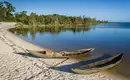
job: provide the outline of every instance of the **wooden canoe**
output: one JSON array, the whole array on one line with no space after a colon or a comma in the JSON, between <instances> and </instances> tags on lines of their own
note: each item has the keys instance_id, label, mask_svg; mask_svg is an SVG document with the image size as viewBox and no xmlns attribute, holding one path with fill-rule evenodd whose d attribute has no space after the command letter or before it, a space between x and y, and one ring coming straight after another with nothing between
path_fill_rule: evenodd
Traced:
<instances>
[{"instance_id":1,"label":"wooden canoe","mask_svg":"<svg viewBox=\"0 0 130 80\"><path fill-rule=\"evenodd\" d=\"M44 58L62 58L75 57L79 56L88 55L88 53L92 52L94 49L95 48L89 48L87 49L82 49L71 52L65 51L58 52L54 52L50 51L52 52L44 51L38 51L30 50L26 50L30 53L28 54L32 54L32 55Z\"/></svg>"},{"instance_id":2,"label":"wooden canoe","mask_svg":"<svg viewBox=\"0 0 130 80\"><path fill-rule=\"evenodd\" d=\"M92 63L91 63L87 65L82 66L78 68L72 68L72 71L76 73L83 74L88 74L92 73L97 72L111 68L120 63L122 59L123 53L121 54L119 54L106 59L102 60Z\"/></svg>"}]
</instances>

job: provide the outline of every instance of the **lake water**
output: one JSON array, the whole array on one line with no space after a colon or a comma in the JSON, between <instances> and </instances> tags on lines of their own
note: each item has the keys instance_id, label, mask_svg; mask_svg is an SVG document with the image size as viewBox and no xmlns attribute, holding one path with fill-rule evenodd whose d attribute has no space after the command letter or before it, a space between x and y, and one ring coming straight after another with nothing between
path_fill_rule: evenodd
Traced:
<instances>
[{"instance_id":1,"label":"lake water","mask_svg":"<svg viewBox=\"0 0 130 80\"><path fill-rule=\"evenodd\" d=\"M99 25L91 26L91 28L84 27L74 28L57 28L49 29L42 31L37 31L39 32L34 31L30 32L25 32L24 34L17 32L16 32L18 36L26 40L41 46L44 47L49 48L55 51L69 50L75 50L85 48L95 48L95 51L91 54L95 55L99 55L106 54L114 55L120 53L124 53L123 59L120 65L115 70L114 68L114 72L112 71L109 72L113 73L117 73L126 77L129 77L130 79L130 23L107 23L109 24L105 24Z\"/></svg>"}]
</instances>

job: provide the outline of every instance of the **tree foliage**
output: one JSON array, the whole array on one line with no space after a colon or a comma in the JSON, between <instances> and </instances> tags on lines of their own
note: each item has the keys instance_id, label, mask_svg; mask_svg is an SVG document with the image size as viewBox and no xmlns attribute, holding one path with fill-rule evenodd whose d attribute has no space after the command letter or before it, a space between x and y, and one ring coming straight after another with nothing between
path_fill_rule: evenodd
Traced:
<instances>
[{"instance_id":1,"label":"tree foliage","mask_svg":"<svg viewBox=\"0 0 130 80\"><path fill-rule=\"evenodd\" d=\"M108 21L103 21L97 20L94 18L86 17L85 15L83 16L69 16L56 14L42 15L44 14L40 15L35 14L37 13L32 12L31 14L27 15L27 11L17 12L16 13L15 11L15 7L10 3L5 1L4 2L0 2L0 21L13 21L15 20L16 22L20 22L27 25L32 26L36 26L34 27L39 26L81 26L85 25L84 26L96 24L101 23L105 23ZM14 15L13 13L14 11L15 13Z\"/></svg>"},{"instance_id":2,"label":"tree foliage","mask_svg":"<svg viewBox=\"0 0 130 80\"><path fill-rule=\"evenodd\" d=\"M7 20L11 21L9 20L14 20L13 13L14 11L15 13L15 7L10 3L6 1L2 2L0 2L0 21L9 21Z\"/></svg>"}]
</instances>

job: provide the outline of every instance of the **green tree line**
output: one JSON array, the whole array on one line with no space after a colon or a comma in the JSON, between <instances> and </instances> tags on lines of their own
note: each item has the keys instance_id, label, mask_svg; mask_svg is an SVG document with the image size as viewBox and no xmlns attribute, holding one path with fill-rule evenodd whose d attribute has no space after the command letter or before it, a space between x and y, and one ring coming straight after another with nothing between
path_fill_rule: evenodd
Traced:
<instances>
[{"instance_id":1,"label":"green tree line","mask_svg":"<svg viewBox=\"0 0 130 80\"><path fill-rule=\"evenodd\" d=\"M70 16L55 14L43 15L45 14L39 15L33 12L29 15L27 15L27 11L17 12L15 12L15 8L11 3L4 1L5 2L0 2L0 21L13 21L17 22L30 26L83 26L96 24L101 23L106 23L109 21L104 21L96 20L96 18L92 18L83 16Z\"/></svg>"}]
</instances>

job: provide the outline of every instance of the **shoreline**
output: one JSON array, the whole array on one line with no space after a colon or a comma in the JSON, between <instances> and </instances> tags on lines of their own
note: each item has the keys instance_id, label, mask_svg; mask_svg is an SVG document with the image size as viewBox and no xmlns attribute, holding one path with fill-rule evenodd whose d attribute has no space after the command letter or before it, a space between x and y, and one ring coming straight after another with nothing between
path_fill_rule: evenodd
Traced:
<instances>
[{"instance_id":1,"label":"shoreline","mask_svg":"<svg viewBox=\"0 0 130 80\"><path fill-rule=\"evenodd\" d=\"M24 40L22 41L26 42L33 45L34 46L36 46L41 49L46 49L41 46L34 43L28 41L22 38L19 39ZM18 37L16 35L9 31L9 30L8 28L8 33L13 36Z\"/></svg>"},{"instance_id":2,"label":"shoreline","mask_svg":"<svg viewBox=\"0 0 130 80\"><path fill-rule=\"evenodd\" d=\"M15 24L15 23L2 22L0 25L0 43L2 47L2 49L0 49L0 58L1 62L0 63L0 67L1 71L0 72L0 76L1 80L9 79L10 80L15 80L13 79L20 80L27 79L32 80L36 79L51 80L57 80L57 78L63 80L63 79L68 80L68 79L77 80L99 80L129 80L121 76L117 76L110 74L109 73L104 71L102 72L92 74L84 75L77 74L66 72L51 69L48 67L60 66L70 64L77 61L75 61L71 59L53 59L37 58L23 55L15 54L18 53L22 53L26 54L27 52L23 50L29 49L36 50L42 50L46 49L35 44L25 40L18 37L12 33L8 31L9 28L13 28ZM3 64L4 62L4 66Z\"/></svg>"}]
</instances>

